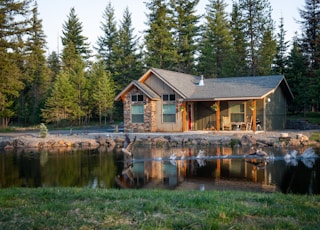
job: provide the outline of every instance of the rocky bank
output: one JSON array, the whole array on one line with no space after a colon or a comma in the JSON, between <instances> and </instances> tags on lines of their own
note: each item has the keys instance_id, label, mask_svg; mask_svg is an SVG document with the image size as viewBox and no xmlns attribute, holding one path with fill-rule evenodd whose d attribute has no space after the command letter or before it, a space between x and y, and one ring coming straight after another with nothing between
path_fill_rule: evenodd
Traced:
<instances>
[{"instance_id":1,"label":"rocky bank","mask_svg":"<svg viewBox=\"0 0 320 230\"><path fill-rule=\"evenodd\" d=\"M236 132L232 131L226 132L209 132L205 131L177 133L130 133L128 134L131 139L137 137L137 144L150 144L160 146L169 146L208 145L240 145L245 146L257 145L261 147L266 146L282 147L295 146L302 146L311 145L320 146L319 141L311 141L310 137L312 133L318 131L301 131L286 130L274 132ZM28 134L6 135L2 134L0 138L0 148L6 151L19 150L25 150L29 149L33 151L47 149L51 150L63 148L67 150L78 149L86 149L107 148L107 150L117 147L122 147L124 142L125 133L108 133L104 132L94 133L60 134L49 134L45 138L41 138L39 133Z\"/></svg>"}]
</instances>

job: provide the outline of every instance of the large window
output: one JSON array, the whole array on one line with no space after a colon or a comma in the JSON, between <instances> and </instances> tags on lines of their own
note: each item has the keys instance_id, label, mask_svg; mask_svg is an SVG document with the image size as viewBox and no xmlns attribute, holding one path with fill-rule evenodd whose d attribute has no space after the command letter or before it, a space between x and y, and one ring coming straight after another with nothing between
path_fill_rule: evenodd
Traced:
<instances>
[{"instance_id":1,"label":"large window","mask_svg":"<svg viewBox=\"0 0 320 230\"><path fill-rule=\"evenodd\" d=\"M230 106L230 110L231 122L245 122L245 111L244 107L245 108L244 104L231 104Z\"/></svg>"},{"instance_id":2,"label":"large window","mask_svg":"<svg viewBox=\"0 0 320 230\"><path fill-rule=\"evenodd\" d=\"M144 123L144 105L132 105L131 107L132 123Z\"/></svg>"},{"instance_id":3,"label":"large window","mask_svg":"<svg viewBox=\"0 0 320 230\"><path fill-rule=\"evenodd\" d=\"M164 104L163 107L163 122L176 122L176 105L174 104Z\"/></svg>"}]
</instances>

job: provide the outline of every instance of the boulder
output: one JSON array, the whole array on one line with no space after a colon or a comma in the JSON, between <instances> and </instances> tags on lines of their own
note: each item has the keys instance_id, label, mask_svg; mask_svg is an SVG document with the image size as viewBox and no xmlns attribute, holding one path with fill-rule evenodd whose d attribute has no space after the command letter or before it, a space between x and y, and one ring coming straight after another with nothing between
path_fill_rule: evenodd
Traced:
<instances>
[{"instance_id":1,"label":"boulder","mask_svg":"<svg viewBox=\"0 0 320 230\"><path fill-rule=\"evenodd\" d=\"M242 136L240 141L242 146L249 146L256 145L256 139L251 136L247 135L244 135Z\"/></svg>"}]
</instances>

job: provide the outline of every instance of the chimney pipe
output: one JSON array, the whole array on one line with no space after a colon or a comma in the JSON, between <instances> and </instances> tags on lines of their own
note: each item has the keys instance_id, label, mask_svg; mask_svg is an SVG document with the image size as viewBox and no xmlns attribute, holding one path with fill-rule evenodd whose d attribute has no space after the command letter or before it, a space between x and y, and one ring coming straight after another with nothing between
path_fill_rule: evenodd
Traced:
<instances>
[{"instance_id":1,"label":"chimney pipe","mask_svg":"<svg viewBox=\"0 0 320 230\"><path fill-rule=\"evenodd\" d=\"M204 82L203 75L201 75L201 78L198 84L198 86L204 86Z\"/></svg>"}]
</instances>

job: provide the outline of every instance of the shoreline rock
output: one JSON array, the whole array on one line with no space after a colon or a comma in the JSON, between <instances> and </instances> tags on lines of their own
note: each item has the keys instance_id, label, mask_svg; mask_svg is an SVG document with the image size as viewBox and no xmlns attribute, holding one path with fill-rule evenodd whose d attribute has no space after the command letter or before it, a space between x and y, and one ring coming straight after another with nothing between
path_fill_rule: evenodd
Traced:
<instances>
[{"instance_id":1,"label":"shoreline rock","mask_svg":"<svg viewBox=\"0 0 320 230\"><path fill-rule=\"evenodd\" d=\"M320 146L318 142L308 140L312 133L310 131L306 133L296 132L291 132L283 138L282 132L269 132L249 133L199 132L161 134L163 133L129 133L131 140L135 136L137 136L137 144L152 144L160 147L163 146L177 147L182 146L206 146L211 145L234 146L257 146L261 147L265 146L282 147L297 147L311 145ZM78 134L69 134L49 135L45 138L41 138L40 135L30 135L30 134L13 137L0 137L0 149L7 151L30 149L37 151L47 149L53 150L58 148L75 149L94 149L101 148L110 151L115 148L123 147L124 141L125 133L80 133Z\"/></svg>"}]
</instances>

